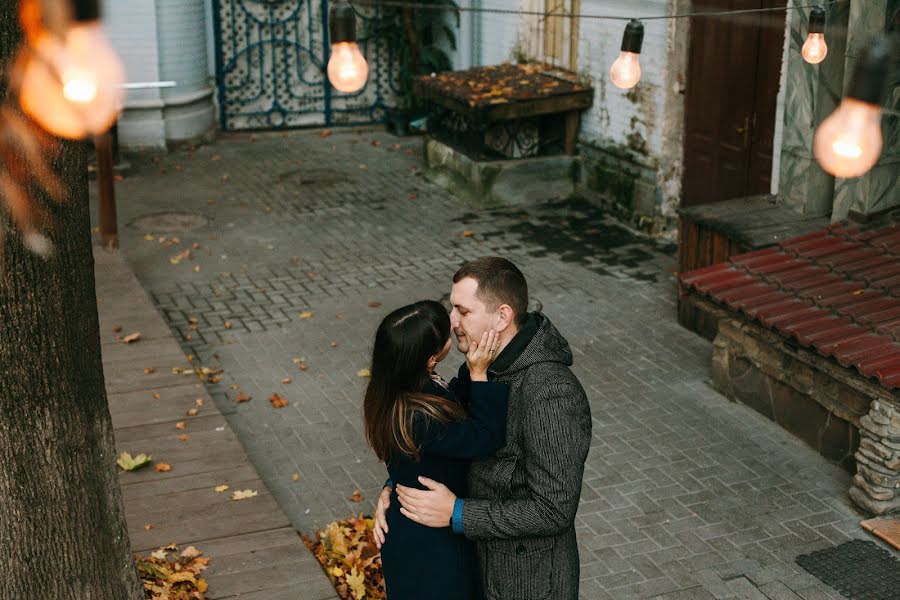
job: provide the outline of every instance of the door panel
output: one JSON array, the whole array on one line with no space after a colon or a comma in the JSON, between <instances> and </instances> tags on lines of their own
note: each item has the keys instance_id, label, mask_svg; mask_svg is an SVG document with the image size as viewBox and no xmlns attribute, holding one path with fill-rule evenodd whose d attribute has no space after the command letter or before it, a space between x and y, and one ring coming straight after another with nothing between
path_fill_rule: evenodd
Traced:
<instances>
[{"instance_id":1,"label":"door panel","mask_svg":"<svg viewBox=\"0 0 900 600\"><path fill-rule=\"evenodd\" d=\"M682 205L687 206L723 200L768 191L767 182L770 177L775 96L777 92L784 35L783 13L779 13L781 26L773 29L763 18L771 20L771 15L755 14L692 18L686 100L683 189ZM743 10L771 6L784 0L714 0L703 5L706 10Z\"/></svg>"}]
</instances>

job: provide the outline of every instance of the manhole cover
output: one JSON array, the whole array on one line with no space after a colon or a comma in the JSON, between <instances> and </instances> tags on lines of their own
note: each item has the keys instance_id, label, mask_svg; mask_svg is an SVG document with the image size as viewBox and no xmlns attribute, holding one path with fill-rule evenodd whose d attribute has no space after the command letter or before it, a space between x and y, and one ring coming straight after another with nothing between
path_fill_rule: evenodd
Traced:
<instances>
[{"instance_id":1,"label":"manhole cover","mask_svg":"<svg viewBox=\"0 0 900 600\"><path fill-rule=\"evenodd\" d=\"M166 232L187 231L206 226L208 223L208 218L198 213L186 212L162 212L140 216L129 223L129 226L140 230Z\"/></svg>"},{"instance_id":2,"label":"manhole cover","mask_svg":"<svg viewBox=\"0 0 900 600\"><path fill-rule=\"evenodd\" d=\"M836 546L797 557L796 562L804 569L851 600L900 600L900 562L886 551L870 541L854 540Z\"/></svg>"}]
</instances>

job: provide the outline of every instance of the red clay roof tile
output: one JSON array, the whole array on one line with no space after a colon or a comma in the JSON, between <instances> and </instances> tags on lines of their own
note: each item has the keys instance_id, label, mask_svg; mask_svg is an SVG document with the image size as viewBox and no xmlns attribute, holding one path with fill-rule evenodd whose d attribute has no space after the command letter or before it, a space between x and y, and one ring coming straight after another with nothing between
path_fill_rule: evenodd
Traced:
<instances>
[{"instance_id":1,"label":"red clay roof tile","mask_svg":"<svg viewBox=\"0 0 900 600\"><path fill-rule=\"evenodd\" d=\"M725 262L678 276L683 287L705 294L733 310L738 311L783 335L795 337L801 345L813 348L824 356L834 356L843 365L857 367L864 376L875 376L887 387L900 387L900 224L866 232L843 224L834 224L820 231L787 240L778 245L736 256Z\"/></svg>"}]
</instances>

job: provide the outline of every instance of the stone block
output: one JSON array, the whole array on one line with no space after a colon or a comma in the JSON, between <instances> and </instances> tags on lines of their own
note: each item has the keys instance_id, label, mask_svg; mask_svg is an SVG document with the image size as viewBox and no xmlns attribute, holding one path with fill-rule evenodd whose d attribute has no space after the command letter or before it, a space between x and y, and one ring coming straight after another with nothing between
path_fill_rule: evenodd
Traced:
<instances>
[{"instance_id":1,"label":"stone block","mask_svg":"<svg viewBox=\"0 0 900 600\"><path fill-rule=\"evenodd\" d=\"M426 177L477 207L485 208L506 205L533 204L552 199L565 198L574 194L580 165L578 157L566 156L538 157L510 160L476 161L451 147L434 139L429 139L426 144Z\"/></svg>"}]
</instances>

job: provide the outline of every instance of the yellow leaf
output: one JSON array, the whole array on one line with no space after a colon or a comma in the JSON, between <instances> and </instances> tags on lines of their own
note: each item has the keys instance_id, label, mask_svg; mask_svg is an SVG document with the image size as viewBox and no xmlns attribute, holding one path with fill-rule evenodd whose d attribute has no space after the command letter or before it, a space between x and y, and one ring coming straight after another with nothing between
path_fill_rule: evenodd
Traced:
<instances>
[{"instance_id":1,"label":"yellow leaf","mask_svg":"<svg viewBox=\"0 0 900 600\"><path fill-rule=\"evenodd\" d=\"M300 480L300 476L298 473L294 473L292 476L292 481L294 481L295 482Z\"/></svg>"},{"instance_id":2,"label":"yellow leaf","mask_svg":"<svg viewBox=\"0 0 900 600\"><path fill-rule=\"evenodd\" d=\"M186 571L182 571L177 573L172 574L168 579L168 583L188 582L196 584L196 579L193 573Z\"/></svg>"},{"instance_id":3,"label":"yellow leaf","mask_svg":"<svg viewBox=\"0 0 900 600\"><path fill-rule=\"evenodd\" d=\"M371 377L371 373L370 373L369 369L362 369L358 371L357 371L356 375L359 377L363 378L367 378Z\"/></svg>"},{"instance_id":4,"label":"yellow leaf","mask_svg":"<svg viewBox=\"0 0 900 600\"><path fill-rule=\"evenodd\" d=\"M141 332L135 332L126 336L121 340L123 343L128 344L140 340L141 336Z\"/></svg>"},{"instance_id":5,"label":"yellow leaf","mask_svg":"<svg viewBox=\"0 0 900 600\"><path fill-rule=\"evenodd\" d=\"M223 484L223 485L216 486L214 489L215 492L220 493L225 491L229 489L230 486L228 485Z\"/></svg>"},{"instance_id":6,"label":"yellow leaf","mask_svg":"<svg viewBox=\"0 0 900 600\"><path fill-rule=\"evenodd\" d=\"M246 489L248 490L236 491L232 494L231 500L237 501L255 497L259 494L257 491Z\"/></svg>"},{"instance_id":7,"label":"yellow leaf","mask_svg":"<svg viewBox=\"0 0 900 600\"><path fill-rule=\"evenodd\" d=\"M154 470L157 472L167 472L172 470L172 466L166 463L158 463L154 466Z\"/></svg>"},{"instance_id":8,"label":"yellow leaf","mask_svg":"<svg viewBox=\"0 0 900 600\"><path fill-rule=\"evenodd\" d=\"M198 579L197 582L197 588L199 592L204 593L208 590L208 586L207 582L203 579Z\"/></svg>"},{"instance_id":9,"label":"yellow leaf","mask_svg":"<svg viewBox=\"0 0 900 600\"><path fill-rule=\"evenodd\" d=\"M144 235L144 240L150 241L154 241L156 239L154 235L149 233L148 233Z\"/></svg>"},{"instance_id":10,"label":"yellow leaf","mask_svg":"<svg viewBox=\"0 0 900 600\"><path fill-rule=\"evenodd\" d=\"M335 577L341 577L344 575L344 571L339 567L333 567L331 570L331 574Z\"/></svg>"},{"instance_id":11,"label":"yellow leaf","mask_svg":"<svg viewBox=\"0 0 900 600\"><path fill-rule=\"evenodd\" d=\"M151 457L142 453L134 457L133 457L127 452L122 452L118 458L117 463L123 470L132 471L144 466L145 466L151 462Z\"/></svg>"},{"instance_id":12,"label":"yellow leaf","mask_svg":"<svg viewBox=\"0 0 900 600\"><path fill-rule=\"evenodd\" d=\"M312 317L313 313L312 312L304 311L299 314L299 318L302 319L307 319Z\"/></svg>"},{"instance_id":13,"label":"yellow leaf","mask_svg":"<svg viewBox=\"0 0 900 600\"><path fill-rule=\"evenodd\" d=\"M167 552L163 549L158 549L160 550L154 551L151 555L152 557L157 559L160 560L166 560L167 556Z\"/></svg>"},{"instance_id":14,"label":"yellow leaf","mask_svg":"<svg viewBox=\"0 0 900 600\"><path fill-rule=\"evenodd\" d=\"M366 592L365 585L365 578L363 573L359 573L355 567L351 571L351 573L347 575L346 580L356 600L364 600Z\"/></svg>"},{"instance_id":15,"label":"yellow leaf","mask_svg":"<svg viewBox=\"0 0 900 600\"><path fill-rule=\"evenodd\" d=\"M203 553L193 546L189 546L181 552L181 558L192 559L198 557Z\"/></svg>"}]
</instances>

